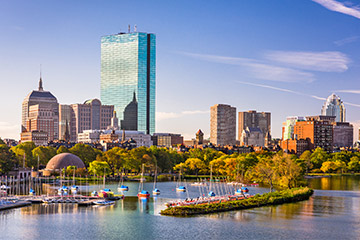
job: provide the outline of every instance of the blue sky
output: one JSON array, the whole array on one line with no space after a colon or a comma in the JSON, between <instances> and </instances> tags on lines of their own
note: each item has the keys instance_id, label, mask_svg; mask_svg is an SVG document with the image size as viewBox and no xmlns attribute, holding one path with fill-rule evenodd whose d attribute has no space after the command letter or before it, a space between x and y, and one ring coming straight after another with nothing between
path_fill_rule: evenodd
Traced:
<instances>
[{"instance_id":1,"label":"blue sky","mask_svg":"<svg viewBox=\"0 0 360 240\"><path fill-rule=\"evenodd\" d=\"M333 92L341 97L347 109L347 120L359 126L360 119L360 1L308 0L296 1L292 0L190 1L88 1L56 1L0 0L0 66L1 96L0 113L0 137L19 138L21 117L21 104L25 96L32 90L37 88L40 64L42 64L44 87L55 95L61 104L82 103L87 99L100 97L100 36L126 31L128 24L137 25L138 31L151 32L157 34L157 84L156 109L157 115L156 132L167 132L182 133L186 139L192 138L200 127L208 138L210 130L209 113L210 106L219 103L229 104L236 107L238 111L256 110L272 112L272 132L274 137L281 137L281 125L287 116L298 115L302 116L319 114L325 98Z\"/></svg>"}]
</instances>

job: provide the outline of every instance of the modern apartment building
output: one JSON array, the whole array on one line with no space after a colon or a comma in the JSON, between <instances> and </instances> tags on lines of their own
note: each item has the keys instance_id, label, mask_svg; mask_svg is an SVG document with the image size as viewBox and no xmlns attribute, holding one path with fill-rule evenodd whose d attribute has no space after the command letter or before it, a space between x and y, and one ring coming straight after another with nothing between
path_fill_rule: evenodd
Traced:
<instances>
[{"instance_id":1,"label":"modern apartment building","mask_svg":"<svg viewBox=\"0 0 360 240\"><path fill-rule=\"evenodd\" d=\"M142 131L148 134L153 134L155 131L155 88L156 56L156 39L155 34L140 32L131 32L105 36L101 37L101 100L104 104L113 105L120 121L120 129Z\"/></svg>"},{"instance_id":2,"label":"modern apartment building","mask_svg":"<svg viewBox=\"0 0 360 240\"><path fill-rule=\"evenodd\" d=\"M235 145L236 141L236 108L229 105L221 104L216 104L210 108L210 142L215 145Z\"/></svg>"}]
</instances>

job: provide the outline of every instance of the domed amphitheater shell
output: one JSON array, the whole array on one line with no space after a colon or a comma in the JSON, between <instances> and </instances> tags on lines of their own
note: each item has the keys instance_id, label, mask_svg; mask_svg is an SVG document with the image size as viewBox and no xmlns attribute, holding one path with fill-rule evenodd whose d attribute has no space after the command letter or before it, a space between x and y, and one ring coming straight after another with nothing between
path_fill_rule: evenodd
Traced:
<instances>
[{"instance_id":1,"label":"domed amphitheater shell","mask_svg":"<svg viewBox=\"0 0 360 240\"><path fill-rule=\"evenodd\" d=\"M85 168L85 165L81 159L77 156L73 154L69 153L62 153L55 156L47 163L46 168L48 170L57 170L61 169L66 168L69 166L74 166L78 168Z\"/></svg>"}]
</instances>

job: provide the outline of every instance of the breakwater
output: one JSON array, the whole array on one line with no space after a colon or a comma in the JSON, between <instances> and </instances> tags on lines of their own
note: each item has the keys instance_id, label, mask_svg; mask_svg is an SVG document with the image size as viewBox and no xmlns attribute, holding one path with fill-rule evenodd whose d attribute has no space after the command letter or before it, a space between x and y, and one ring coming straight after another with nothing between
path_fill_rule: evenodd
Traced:
<instances>
[{"instance_id":1,"label":"breakwater","mask_svg":"<svg viewBox=\"0 0 360 240\"><path fill-rule=\"evenodd\" d=\"M161 211L161 215L176 216L188 216L200 214L204 214L220 212L253 208L258 207L288 203L296 202L309 199L312 194L313 194L313 190L307 187L302 188L296 188L262 194L263 195L258 194L249 198L238 200L216 203L203 204L171 207Z\"/></svg>"}]
</instances>

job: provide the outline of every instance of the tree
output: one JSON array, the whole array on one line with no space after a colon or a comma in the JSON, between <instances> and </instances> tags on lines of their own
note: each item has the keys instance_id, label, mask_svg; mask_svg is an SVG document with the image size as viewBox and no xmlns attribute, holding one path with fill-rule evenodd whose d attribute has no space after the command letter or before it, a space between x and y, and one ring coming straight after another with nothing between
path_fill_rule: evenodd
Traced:
<instances>
[{"instance_id":1,"label":"tree","mask_svg":"<svg viewBox=\"0 0 360 240\"><path fill-rule=\"evenodd\" d=\"M126 156L125 157L126 151L127 150L117 147L114 148L107 151L100 157L98 158L101 159L103 161L107 162L110 168L112 176L113 175L115 175L115 173L125 166Z\"/></svg>"},{"instance_id":2,"label":"tree","mask_svg":"<svg viewBox=\"0 0 360 240\"><path fill-rule=\"evenodd\" d=\"M4 144L0 144L0 175L5 174L6 174L14 168L16 163L16 158L13 152L11 152L8 146Z\"/></svg>"},{"instance_id":3,"label":"tree","mask_svg":"<svg viewBox=\"0 0 360 240\"><path fill-rule=\"evenodd\" d=\"M110 173L110 169L109 165L105 162L104 161L100 161L96 160L97 161L90 162L89 167L88 169L89 173L93 174L97 176L108 175Z\"/></svg>"},{"instance_id":4,"label":"tree","mask_svg":"<svg viewBox=\"0 0 360 240\"><path fill-rule=\"evenodd\" d=\"M210 161L209 165L212 166L212 170L217 176L226 174L225 167L225 161L224 159L226 158L221 157L219 158L217 158L211 161Z\"/></svg>"},{"instance_id":5,"label":"tree","mask_svg":"<svg viewBox=\"0 0 360 240\"><path fill-rule=\"evenodd\" d=\"M360 158L357 156L353 156L350 160L350 162L348 164L348 168L350 171L354 171L356 172L360 171Z\"/></svg>"},{"instance_id":6,"label":"tree","mask_svg":"<svg viewBox=\"0 0 360 240\"><path fill-rule=\"evenodd\" d=\"M308 174L311 169L312 169L313 165L311 161L311 152L309 150L305 150L307 151L304 151L301 155L299 159L304 165L306 174Z\"/></svg>"},{"instance_id":7,"label":"tree","mask_svg":"<svg viewBox=\"0 0 360 240\"><path fill-rule=\"evenodd\" d=\"M57 154L66 153L70 153L69 149L64 146L60 146L57 150L56 154L57 152Z\"/></svg>"},{"instance_id":8,"label":"tree","mask_svg":"<svg viewBox=\"0 0 360 240\"><path fill-rule=\"evenodd\" d=\"M332 172L336 171L338 169L338 165L333 161L325 161L324 163L323 161L321 168L320 167L321 171L323 171L325 173Z\"/></svg>"},{"instance_id":9,"label":"tree","mask_svg":"<svg viewBox=\"0 0 360 240\"><path fill-rule=\"evenodd\" d=\"M272 159L275 165L276 174L278 177L278 185L284 187L291 188L296 187L298 186L298 182L302 180L302 176L303 176L301 167L300 166L296 161L296 156L294 155L287 154L282 151L279 151Z\"/></svg>"},{"instance_id":10,"label":"tree","mask_svg":"<svg viewBox=\"0 0 360 240\"><path fill-rule=\"evenodd\" d=\"M317 169L321 168L322 164L328 159L328 154L322 148L318 147L317 147L311 155L311 162L313 165L315 169Z\"/></svg>"},{"instance_id":11,"label":"tree","mask_svg":"<svg viewBox=\"0 0 360 240\"><path fill-rule=\"evenodd\" d=\"M270 192L272 192L277 177L276 172L276 168L274 163L272 159L266 158L260 158L259 162L251 172L251 177L255 180L259 181L260 182L266 182L270 187Z\"/></svg>"},{"instance_id":12,"label":"tree","mask_svg":"<svg viewBox=\"0 0 360 240\"><path fill-rule=\"evenodd\" d=\"M37 147L36 146L33 142L25 142L13 147L12 146L10 150L15 154L18 161L17 161L20 166L22 166L24 158L25 158L25 167L36 167L37 165L37 160L34 160L32 153L32 150Z\"/></svg>"},{"instance_id":13,"label":"tree","mask_svg":"<svg viewBox=\"0 0 360 240\"><path fill-rule=\"evenodd\" d=\"M206 167L205 163L201 160L197 158L188 158L185 162L185 164L189 170L191 170L195 172L196 176L198 176L199 171L203 171L207 168Z\"/></svg>"},{"instance_id":14,"label":"tree","mask_svg":"<svg viewBox=\"0 0 360 240\"><path fill-rule=\"evenodd\" d=\"M66 170L66 174L67 176L71 176L75 173L74 172L76 173L76 168L77 170L76 166L67 166Z\"/></svg>"},{"instance_id":15,"label":"tree","mask_svg":"<svg viewBox=\"0 0 360 240\"><path fill-rule=\"evenodd\" d=\"M34 148L32 151L32 155L36 163L39 158L39 164L46 165L50 159L56 155L56 149L52 147L48 147L41 146Z\"/></svg>"},{"instance_id":16,"label":"tree","mask_svg":"<svg viewBox=\"0 0 360 240\"><path fill-rule=\"evenodd\" d=\"M90 162L95 161L97 156L102 154L102 152L97 151L91 147L91 146L80 143L78 143L73 147L68 150L73 154L77 155L85 164L87 166L89 166Z\"/></svg>"}]
</instances>

